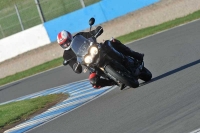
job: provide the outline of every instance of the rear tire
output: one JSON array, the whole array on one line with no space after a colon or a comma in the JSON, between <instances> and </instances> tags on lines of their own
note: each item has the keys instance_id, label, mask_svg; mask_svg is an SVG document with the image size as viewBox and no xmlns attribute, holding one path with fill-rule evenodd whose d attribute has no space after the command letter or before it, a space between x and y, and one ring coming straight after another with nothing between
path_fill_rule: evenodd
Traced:
<instances>
[{"instance_id":1,"label":"rear tire","mask_svg":"<svg viewBox=\"0 0 200 133\"><path fill-rule=\"evenodd\" d=\"M139 77L140 79L146 82L151 80L152 76L152 74L147 68L143 67L141 74Z\"/></svg>"},{"instance_id":2,"label":"rear tire","mask_svg":"<svg viewBox=\"0 0 200 133\"><path fill-rule=\"evenodd\" d=\"M131 78L125 75L123 75L119 73L115 70L114 70L112 66L108 65L107 65L105 69L108 73L114 77L122 83L126 85L131 87L136 88L140 85L139 84L138 80L137 80L133 78ZM120 71L124 71L122 70L123 68L120 70L119 69L121 68L118 66L119 67L115 69L117 69Z\"/></svg>"}]
</instances>

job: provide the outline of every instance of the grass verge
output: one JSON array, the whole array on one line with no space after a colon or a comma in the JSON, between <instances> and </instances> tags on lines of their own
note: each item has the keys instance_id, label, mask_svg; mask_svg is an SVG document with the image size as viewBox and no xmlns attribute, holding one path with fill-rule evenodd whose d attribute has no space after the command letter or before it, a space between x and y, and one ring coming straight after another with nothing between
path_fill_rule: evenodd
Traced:
<instances>
[{"instance_id":1,"label":"grass verge","mask_svg":"<svg viewBox=\"0 0 200 133\"><path fill-rule=\"evenodd\" d=\"M133 32L129 34L124 35L117 38L122 42L125 43L135 40L142 38L146 36L154 34L164 30L169 29L182 24L195 20L200 18L200 10L198 11L197 11L193 13L183 17L174 19L174 20L166 22L163 23L158 25L149 27Z\"/></svg>"},{"instance_id":2,"label":"grass verge","mask_svg":"<svg viewBox=\"0 0 200 133\"><path fill-rule=\"evenodd\" d=\"M154 26L146 28L133 32L129 34L124 35L117 38L118 39L122 42L125 43L141 38L142 38L149 35L154 34L161 31L177 26L181 24L183 24L200 18L200 10L198 11L197 11L184 17L178 18L174 20L170 21ZM2 85L18 80L22 78L24 78L43 71L56 67L62 64L62 58L59 58L54 60L32 68L25 71L20 72L15 74L15 75L8 76L4 78L0 79L0 85Z\"/></svg>"},{"instance_id":3,"label":"grass verge","mask_svg":"<svg viewBox=\"0 0 200 133\"><path fill-rule=\"evenodd\" d=\"M43 112L49 108L57 103L66 99L67 99L68 95L62 94L51 94L53 95L49 95L31 99L15 102L3 105L0 105L0 132L4 130L6 130L32 117L38 114L39 113Z\"/></svg>"},{"instance_id":4,"label":"grass verge","mask_svg":"<svg viewBox=\"0 0 200 133\"><path fill-rule=\"evenodd\" d=\"M24 71L16 73L16 74L8 76L4 78L0 79L0 85L3 85L11 82L14 81L30 76L44 71L47 70L52 69L50 68L54 68L62 64L62 59L61 57L53 60L40 65Z\"/></svg>"}]
</instances>

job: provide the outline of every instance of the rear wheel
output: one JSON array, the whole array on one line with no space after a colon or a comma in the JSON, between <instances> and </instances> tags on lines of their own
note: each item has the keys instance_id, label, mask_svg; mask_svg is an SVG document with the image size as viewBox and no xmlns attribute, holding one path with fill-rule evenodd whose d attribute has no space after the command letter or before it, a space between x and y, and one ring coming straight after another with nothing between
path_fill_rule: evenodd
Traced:
<instances>
[{"instance_id":1,"label":"rear wheel","mask_svg":"<svg viewBox=\"0 0 200 133\"><path fill-rule=\"evenodd\" d=\"M129 76L125 73L120 73L124 71L122 67L118 66L119 67L113 67L109 65L107 65L105 69L109 74L115 78L120 82L126 85L131 87L136 88L140 85L139 84L138 80L137 80L133 78L127 77Z\"/></svg>"},{"instance_id":2,"label":"rear wheel","mask_svg":"<svg viewBox=\"0 0 200 133\"><path fill-rule=\"evenodd\" d=\"M152 76L152 74L147 68L143 67L141 74L139 77L140 79L146 82L151 80Z\"/></svg>"}]
</instances>

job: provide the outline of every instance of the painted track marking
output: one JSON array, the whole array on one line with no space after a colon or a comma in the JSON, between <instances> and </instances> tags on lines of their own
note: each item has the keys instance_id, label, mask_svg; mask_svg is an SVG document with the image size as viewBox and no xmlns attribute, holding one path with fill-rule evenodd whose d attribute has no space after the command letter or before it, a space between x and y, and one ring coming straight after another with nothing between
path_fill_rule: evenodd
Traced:
<instances>
[{"instance_id":1,"label":"painted track marking","mask_svg":"<svg viewBox=\"0 0 200 133\"><path fill-rule=\"evenodd\" d=\"M37 127L63 115L83 105L112 90L113 87L110 86L99 89L94 89L91 85L88 80L83 80L81 81L75 82L57 87L38 92L30 95L25 96L3 103L0 104L1 105L6 104L12 102L35 98L41 96L49 95L50 94L67 93L71 96L70 97L62 102L56 105L44 112L10 129L4 132L4 133L8 133L25 132L32 129Z\"/></svg>"}]
</instances>

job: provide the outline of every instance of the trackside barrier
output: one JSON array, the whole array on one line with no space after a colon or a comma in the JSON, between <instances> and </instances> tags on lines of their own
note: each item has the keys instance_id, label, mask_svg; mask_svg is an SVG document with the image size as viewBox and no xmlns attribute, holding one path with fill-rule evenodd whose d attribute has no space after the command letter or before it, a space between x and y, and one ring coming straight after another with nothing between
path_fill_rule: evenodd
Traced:
<instances>
[{"instance_id":1,"label":"trackside barrier","mask_svg":"<svg viewBox=\"0 0 200 133\"><path fill-rule=\"evenodd\" d=\"M51 41L52 42L56 41L56 37L59 32L64 29L70 31L71 33L75 33L86 29L89 27L88 22L88 20L93 16L96 20L95 24L98 25L109 21L113 19L127 14L128 13L135 11L144 7L150 5L159 1L160 0L102 0L102 1L87 7L68 14L44 23L44 25Z\"/></svg>"},{"instance_id":2,"label":"trackside barrier","mask_svg":"<svg viewBox=\"0 0 200 133\"><path fill-rule=\"evenodd\" d=\"M18 33L2 39L0 41L0 62L4 61L11 58L26 52L30 50L35 49L39 47L43 46L50 43L50 40L45 29L43 25L40 25L36 26L27 30Z\"/></svg>"}]
</instances>

